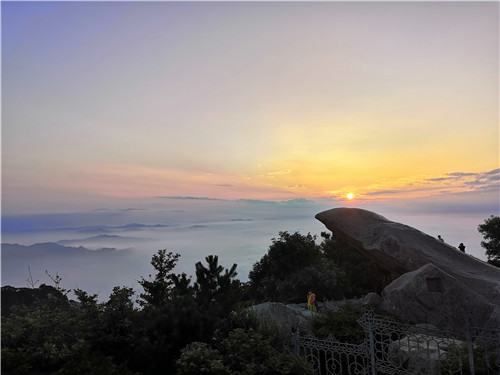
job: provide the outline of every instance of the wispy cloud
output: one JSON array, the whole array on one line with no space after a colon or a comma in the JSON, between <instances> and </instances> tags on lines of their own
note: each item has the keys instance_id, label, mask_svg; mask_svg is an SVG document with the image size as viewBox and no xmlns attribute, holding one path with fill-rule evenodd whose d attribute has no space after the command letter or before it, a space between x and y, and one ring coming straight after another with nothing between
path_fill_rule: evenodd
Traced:
<instances>
[{"instance_id":1,"label":"wispy cloud","mask_svg":"<svg viewBox=\"0 0 500 375\"><path fill-rule=\"evenodd\" d=\"M459 172L452 172L454 173L449 173L450 176L458 177L462 177L471 176L477 175L477 173L473 173ZM485 172L488 173L490 172Z\"/></svg>"},{"instance_id":2,"label":"wispy cloud","mask_svg":"<svg viewBox=\"0 0 500 375\"><path fill-rule=\"evenodd\" d=\"M282 170L266 172L266 173L259 175L259 177L266 178L266 179L275 181L278 177L287 175L291 174L292 170L290 169L282 169Z\"/></svg>"},{"instance_id":3,"label":"wispy cloud","mask_svg":"<svg viewBox=\"0 0 500 375\"><path fill-rule=\"evenodd\" d=\"M443 195L454 193L477 191L499 191L500 169L495 169L483 172L453 172L438 176L428 176L424 175L407 177L392 181L384 181L371 185L360 187L356 189L356 193L359 199L396 198L415 198L428 196ZM343 198L347 192L347 188L330 192L333 197L339 198Z\"/></svg>"},{"instance_id":4,"label":"wispy cloud","mask_svg":"<svg viewBox=\"0 0 500 375\"><path fill-rule=\"evenodd\" d=\"M274 201L265 200L251 199L240 199L236 201L241 202L255 204L270 204L274 205L278 203Z\"/></svg>"},{"instance_id":5,"label":"wispy cloud","mask_svg":"<svg viewBox=\"0 0 500 375\"><path fill-rule=\"evenodd\" d=\"M285 169L283 170L271 172L269 172L266 174L272 176L275 175L283 175L291 173L291 170L289 169Z\"/></svg>"},{"instance_id":6,"label":"wispy cloud","mask_svg":"<svg viewBox=\"0 0 500 375\"><path fill-rule=\"evenodd\" d=\"M465 187L476 190L487 190L493 188L498 189L500 178L500 169L494 169L489 171L476 173L466 172L455 172L446 174L445 176L427 179L428 182L447 182L447 184L454 184L456 188Z\"/></svg>"},{"instance_id":7,"label":"wispy cloud","mask_svg":"<svg viewBox=\"0 0 500 375\"><path fill-rule=\"evenodd\" d=\"M427 181L436 182L451 180L453 180L456 178L452 177L438 177L436 178L432 178L427 180Z\"/></svg>"},{"instance_id":8,"label":"wispy cloud","mask_svg":"<svg viewBox=\"0 0 500 375\"><path fill-rule=\"evenodd\" d=\"M485 173L488 175L494 175L498 176L500 173L500 168L496 169L495 169Z\"/></svg>"},{"instance_id":9,"label":"wispy cloud","mask_svg":"<svg viewBox=\"0 0 500 375\"><path fill-rule=\"evenodd\" d=\"M464 183L472 188L483 190L494 188L499 188L500 176L500 169L496 169L488 172L480 173L474 175L474 179L471 181L467 181Z\"/></svg>"},{"instance_id":10,"label":"wispy cloud","mask_svg":"<svg viewBox=\"0 0 500 375\"><path fill-rule=\"evenodd\" d=\"M146 209L138 208L97 208L92 210L93 211L97 211L95 212L101 211L105 212L106 211L142 211Z\"/></svg>"},{"instance_id":11,"label":"wispy cloud","mask_svg":"<svg viewBox=\"0 0 500 375\"><path fill-rule=\"evenodd\" d=\"M292 199L280 202L281 204L294 205L308 205L316 203L312 200L303 198L294 198L296 199Z\"/></svg>"},{"instance_id":12,"label":"wispy cloud","mask_svg":"<svg viewBox=\"0 0 500 375\"><path fill-rule=\"evenodd\" d=\"M375 196L391 194L397 194L402 192L404 190L382 190L378 191L370 192L366 193L366 195L371 196Z\"/></svg>"},{"instance_id":13,"label":"wispy cloud","mask_svg":"<svg viewBox=\"0 0 500 375\"><path fill-rule=\"evenodd\" d=\"M214 201L224 201L225 199L214 198L206 197L185 196L158 196L154 198L158 198L163 199L182 200L195 200Z\"/></svg>"}]
</instances>

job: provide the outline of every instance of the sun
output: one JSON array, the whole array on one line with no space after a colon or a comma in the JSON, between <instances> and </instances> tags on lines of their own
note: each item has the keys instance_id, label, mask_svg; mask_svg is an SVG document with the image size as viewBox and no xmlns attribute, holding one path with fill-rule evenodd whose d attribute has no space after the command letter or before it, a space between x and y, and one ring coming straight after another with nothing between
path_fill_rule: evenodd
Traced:
<instances>
[{"instance_id":1,"label":"sun","mask_svg":"<svg viewBox=\"0 0 500 375\"><path fill-rule=\"evenodd\" d=\"M352 193L348 193L346 197L350 200L354 198L354 194Z\"/></svg>"}]
</instances>

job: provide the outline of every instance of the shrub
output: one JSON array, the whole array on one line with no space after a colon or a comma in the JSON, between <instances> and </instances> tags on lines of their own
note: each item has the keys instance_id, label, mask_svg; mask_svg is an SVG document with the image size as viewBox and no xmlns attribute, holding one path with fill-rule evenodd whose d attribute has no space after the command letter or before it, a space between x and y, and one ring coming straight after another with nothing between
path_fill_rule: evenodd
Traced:
<instances>
[{"instance_id":1,"label":"shrub","mask_svg":"<svg viewBox=\"0 0 500 375\"><path fill-rule=\"evenodd\" d=\"M363 315L363 307L354 305L349 302L340 307L338 311L330 310L324 310L313 316L311 320L311 326L314 334L318 337L325 338L331 334L340 342L344 342L358 344L363 343L365 336L362 326L356 321Z\"/></svg>"},{"instance_id":2,"label":"shrub","mask_svg":"<svg viewBox=\"0 0 500 375\"><path fill-rule=\"evenodd\" d=\"M177 362L178 373L181 375L195 375L199 374L222 375L231 374L231 370L223 364L223 358L219 351L210 347L208 344L200 342L193 342L182 349L180 357Z\"/></svg>"}]
</instances>

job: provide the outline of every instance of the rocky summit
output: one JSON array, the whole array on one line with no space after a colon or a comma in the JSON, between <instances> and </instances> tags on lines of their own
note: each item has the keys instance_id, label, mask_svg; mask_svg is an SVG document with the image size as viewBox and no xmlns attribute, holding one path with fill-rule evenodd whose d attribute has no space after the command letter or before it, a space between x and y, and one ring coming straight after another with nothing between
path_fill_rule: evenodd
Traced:
<instances>
[{"instance_id":1,"label":"rocky summit","mask_svg":"<svg viewBox=\"0 0 500 375\"><path fill-rule=\"evenodd\" d=\"M382 216L370 211L354 208L336 208L316 214L316 218L320 221L339 238L343 240L386 270L401 276L386 287L382 293L384 307L392 313L412 323L430 323L443 326L444 306L452 306L458 311L466 312L473 315L473 323L482 326L494 326L500 323L500 269L484 262L410 226L391 221ZM456 328L457 324L463 325L463 319L458 317L446 325L450 328ZM437 304L443 308L436 308Z\"/></svg>"}]
</instances>

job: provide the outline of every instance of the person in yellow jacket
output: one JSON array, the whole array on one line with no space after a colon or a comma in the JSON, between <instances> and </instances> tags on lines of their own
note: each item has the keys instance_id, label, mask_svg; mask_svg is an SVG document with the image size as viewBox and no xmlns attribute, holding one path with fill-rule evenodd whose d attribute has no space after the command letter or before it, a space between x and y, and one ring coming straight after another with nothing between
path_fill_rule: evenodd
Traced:
<instances>
[{"instance_id":1,"label":"person in yellow jacket","mask_svg":"<svg viewBox=\"0 0 500 375\"><path fill-rule=\"evenodd\" d=\"M307 302L308 310L315 312L317 312L316 301L316 296L313 292L309 292L307 296Z\"/></svg>"}]
</instances>

